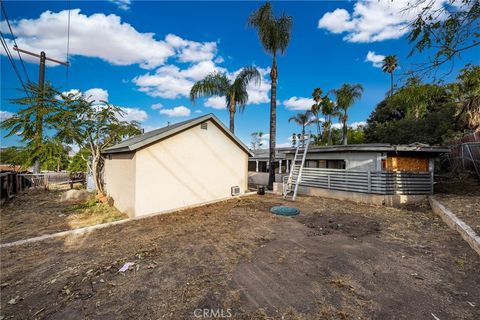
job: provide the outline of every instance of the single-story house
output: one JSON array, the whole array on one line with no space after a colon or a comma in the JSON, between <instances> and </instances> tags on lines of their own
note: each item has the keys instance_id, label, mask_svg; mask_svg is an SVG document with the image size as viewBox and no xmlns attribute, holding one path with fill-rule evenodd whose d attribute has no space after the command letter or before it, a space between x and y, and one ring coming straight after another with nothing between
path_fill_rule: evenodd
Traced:
<instances>
[{"instance_id":1,"label":"single-story house","mask_svg":"<svg viewBox=\"0 0 480 320\"><path fill-rule=\"evenodd\" d=\"M380 144L353 144L351 145L313 146L308 149L305 164L305 168L317 168L342 169L360 171L391 171L424 172L434 171L434 159L438 157L441 153L449 152L449 149L441 146L432 146L421 144L402 145ZM295 153L295 149L291 148L285 152L285 159L292 163Z\"/></svg>"},{"instance_id":2,"label":"single-story house","mask_svg":"<svg viewBox=\"0 0 480 320\"><path fill-rule=\"evenodd\" d=\"M252 155L248 148L212 114L203 116L171 125L135 136L104 150L105 161L104 180L106 193L114 200L114 206L131 217L146 215L215 201L245 193L248 187L248 157Z\"/></svg>"},{"instance_id":3,"label":"single-story house","mask_svg":"<svg viewBox=\"0 0 480 320\"><path fill-rule=\"evenodd\" d=\"M299 179L298 193L331 197L339 199L357 200L361 202L392 205L413 202L423 199L434 191L434 160L442 153L449 152L449 148L419 144L403 145L377 144L356 144L352 145L313 146L307 151L305 164L301 172L299 162L292 166L295 150L291 149L285 153L286 161L290 162L292 184L284 176L281 190L291 190L291 185ZM276 187L279 189L281 184L277 183Z\"/></svg>"}]
</instances>

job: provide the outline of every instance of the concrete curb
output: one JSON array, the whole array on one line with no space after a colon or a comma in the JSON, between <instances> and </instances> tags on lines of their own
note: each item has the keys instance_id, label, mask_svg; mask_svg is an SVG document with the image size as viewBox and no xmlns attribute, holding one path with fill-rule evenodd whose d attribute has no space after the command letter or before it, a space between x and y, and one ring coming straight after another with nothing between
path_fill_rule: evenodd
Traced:
<instances>
[{"instance_id":1,"label":"concrete curb","mask_svg":"<svg viewBox=\"0 0 480 320\"><path fill-rule=\"evenodd\" d=\"M237 199L254 195L257 192L249 192L242 195L233 197L229 197L216 200L195 205L182 207L175 209L167 210L139 217L129 218L122 220L101 224L70 230L30 238L7 243L0 244L0 249L21 245L25 244L34 243L50 239L58 238L67 236L87 234L94 231L138 220L141 220L155 217L156 216L164 214L169 214L185 210L204 206L212 204L226 201L234 199Z\"/></svg>"},{"instance_id":2,"label":"concrete curb","mask_svg":"<svg viewBox=\"0 0 480 320\"><path fill-rule=\"evenodd\" d=\"M452 229L458 231L464 240L480 255L480 237L475 233L471 227L461 220L452 212L433 197L430 195L429 200L432 210L441 217L444 222Z\"/></svg>"}]
</instances>

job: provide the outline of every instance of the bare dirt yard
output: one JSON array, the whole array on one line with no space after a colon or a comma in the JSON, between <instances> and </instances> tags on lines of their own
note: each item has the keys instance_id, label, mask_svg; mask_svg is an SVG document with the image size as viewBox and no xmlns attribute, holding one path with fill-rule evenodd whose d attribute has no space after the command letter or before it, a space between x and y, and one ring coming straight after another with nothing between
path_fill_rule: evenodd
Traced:
<instances>
[{"instance_id":1,"label":"bare dirt yard","mask_svg":"<svg viewBox=\"0 0 480 320\"><path fill-rule=\"evenodd\" d=\"M61 201L61 195L66 190L56 190L46 191L42 189L31 189L19 195L12 200L1 207L0 212L0 243L5 243L68 230L127 218L128 217L107 204L97 203L92 197L86 201Z\"/></svg>"},{"instance_id":2,"label":"bare dirt yard","mask_svg":"<svg viewBox=\"0 0 480 320\"><path fill-rule=\"evenodd\" d=\"M442 184L439 189L439 193L435 197L445 206L452 211L455 215L466 223L480 236L480 185L477 180L469 179L464 179L462 180L453 180Z\"/></svg>"},{"instance_id":3,"label":"bare dirt yard","mask_svg":"<svg viewBox=\"0 0 480 320\"><path fill-rule=\"evenodd\" d=\"M313 197L301 197L295 202L286 202L278 196L267 195L241 198L184 211L126 223L84 235L1 249L1 317L9 319L194 319L205 310L216 310L216 314L239 319L480 319L480 258L461 238L432 213L427 203L402 210ZM272 206L286 203L300 208L301 214L295 217L274 216L269 211ZM117 272L127 262L135 263L125 273Z\"/></svg>"}]
</instances>

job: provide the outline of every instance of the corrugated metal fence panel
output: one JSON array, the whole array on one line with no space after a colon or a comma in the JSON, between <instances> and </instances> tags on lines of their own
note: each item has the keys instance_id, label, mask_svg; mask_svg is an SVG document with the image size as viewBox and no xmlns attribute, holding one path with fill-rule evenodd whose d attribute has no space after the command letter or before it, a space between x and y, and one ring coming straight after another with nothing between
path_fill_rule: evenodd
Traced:
<instances>
[{"instance_id":1,"label":"corrugated metal fence panel","mask_svg":"<svg viewBox=\"0 0 480 320\"><path fill-rule=\"evenodd\" d=\"M432 190L432 174L428 172L412 173L414 172L392 172L376 171L372 172L360 171L353 171L341 169L307 168L303 168L301 186L325 188L334 190L360 192L366 193L379 194L430 194ZM296 175L300 166L296 165L292 170L294 170L293 183L296 183Z\"/></svg>"}]
</instances>

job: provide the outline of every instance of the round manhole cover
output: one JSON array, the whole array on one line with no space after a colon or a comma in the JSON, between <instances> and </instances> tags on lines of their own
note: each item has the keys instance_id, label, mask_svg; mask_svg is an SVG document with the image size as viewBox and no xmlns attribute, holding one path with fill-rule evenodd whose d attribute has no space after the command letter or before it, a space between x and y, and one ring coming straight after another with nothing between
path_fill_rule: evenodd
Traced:
<instances>
[{"instance_id":1,"label":"round manhole cover","mask_svg":"<svg viewBox=\"0 0 480 320\"><path fill-rule=\"evenodd\" d=\"M300 213L298 209L292 207L282 206L273 206L270 211L274 214L286 216L292 216L297 215Z\"/></svg>"}]
</instances>

